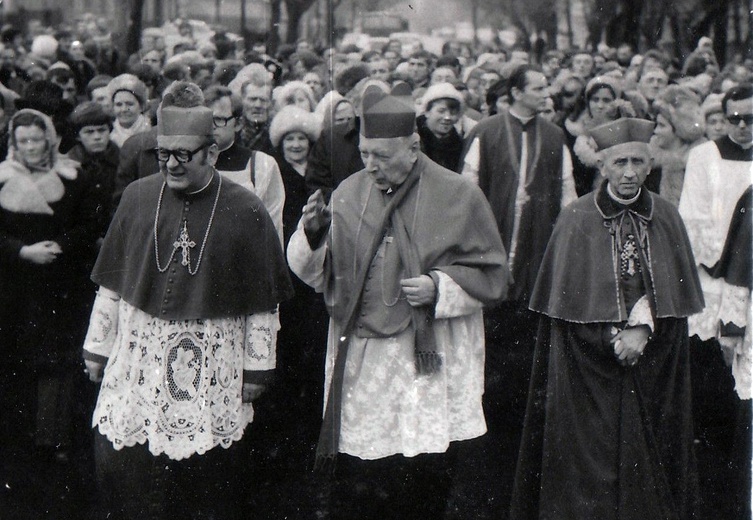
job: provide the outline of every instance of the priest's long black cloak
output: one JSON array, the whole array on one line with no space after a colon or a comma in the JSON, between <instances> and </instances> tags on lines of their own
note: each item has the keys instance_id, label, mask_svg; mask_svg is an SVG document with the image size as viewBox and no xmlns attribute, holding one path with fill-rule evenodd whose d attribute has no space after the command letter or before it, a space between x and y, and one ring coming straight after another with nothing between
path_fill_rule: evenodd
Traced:
<instances>
[{"instance_id":1,"label":"priest's long black cloak","mask_svg":"<svg viewBox=\"0 0 753 520\"><path fill-rule=\"evenodd\" d=\"M703 301L692 252L681 218L671 204L644 189L634 204L622 207L609 197L603 183L602 188L577 200L562 212L548 246L529 307L541 314L524 430L516 474L510 519L636 520L687 519L693 516L697 494L691 409L687 316L703 309ZM624 328L629 314L620 269L620 252L614 224L626 218L640 225L640 251L641 275L655 327L642 356L635 366L621 366L610 342L615 328Z\"/></svg>"}]
</instances>

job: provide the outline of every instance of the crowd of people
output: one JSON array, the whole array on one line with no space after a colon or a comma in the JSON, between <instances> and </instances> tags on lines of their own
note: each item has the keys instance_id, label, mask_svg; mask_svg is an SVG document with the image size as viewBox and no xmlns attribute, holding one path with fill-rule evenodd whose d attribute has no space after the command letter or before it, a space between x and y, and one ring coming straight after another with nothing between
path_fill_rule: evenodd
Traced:
<instances>
[{"instance_id":1,"label":"crowd of people","mask_svg":"<svg viewBox=\"0 0 753 520\"><path fill-rule=\"evenodd\" d=\"M129 56L114 46L106 22L85 16L77 25L24 32L7 25L0 32L0 400L9 413L1 459L22 455L65 466L83 436L92 446L100 510L110 518L252 518L255 473L284 478L316 469L320 506L300 517L363 518L698 518L703 508L705 471L695 460L699 444L717 447L730 469L727 500L716 518L750 518L752 349L750 319L753 152L753 58L736 57L721 69L707 36L683 59L656 48L639 54L629 45L562 51L446 42L440 56L392 39L382 48L316 47L303 39L270 55L262 40L245 47L218 30L208 39L197 38L190 22L178 23L178 37L153 26L143 30L139 51ZM450 489L471 473L481 496L449 508ZM499 447L510 443L521 447L512 458Z\"/></svg>"}]
</instances>

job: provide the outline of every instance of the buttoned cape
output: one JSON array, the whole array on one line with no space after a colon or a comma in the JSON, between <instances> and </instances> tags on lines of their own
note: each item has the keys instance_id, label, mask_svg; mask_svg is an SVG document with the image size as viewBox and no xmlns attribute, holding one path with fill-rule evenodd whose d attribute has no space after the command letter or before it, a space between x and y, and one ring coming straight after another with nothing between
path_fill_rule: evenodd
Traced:
<instances>
[{"instance_id":1,"label":"buttoned cape","mask_svg":"<svg viewBox=\"0 0 753 520\"><path fill-rule=\"evenodd\" d=\"M157 268L154 231L156 209L164 180L158 173L128 185L106 236L92 275L94 282L119 294L123 300L150 315L167 320L207 319L240 316L274 310L278 303L292 297L292 287L278 237L271 220L261 201L251 192L227 179L222 179L221 191L201 262L195 275L190 275L186 266L181 265L181 253L177 251L167 270L161 273ZM160 265L166 264L180 231L184 205L190 205L188 228L195 247L191 249L191 270L195 269L201 245L221 178L216 174L210 185L197 195L182 195L165 186L158 226Z\"/></svg>"},{"instance_id":2,"label":"buttoned cape","mask_svg":"<svg viewBox=\"0 0 753 520\"><path fill-rule=\"evenodd\" d=\"M613 252L612 237L604 223L608 219L617 217L624 210L610 200L603 184L602 188L580 198L563 210L557 222L544 256L530 302L530 309L554 318L579 323L607 322L618 323L628 319L627 313L619 293L619 280ZM686 317L703 309L703 297L692 251L683 222L676 210L670 203L643 188L638 201L626 210L648 220L649 272L654 288L652 302L657 318Z\"/></svg>"}]
</instances>

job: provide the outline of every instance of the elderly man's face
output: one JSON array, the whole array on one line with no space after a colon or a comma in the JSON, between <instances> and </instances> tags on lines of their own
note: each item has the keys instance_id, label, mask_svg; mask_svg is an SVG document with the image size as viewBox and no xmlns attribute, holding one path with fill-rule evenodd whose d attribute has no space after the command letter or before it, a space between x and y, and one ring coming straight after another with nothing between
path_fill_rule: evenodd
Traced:
<instances>
[{"instance_id":1,"label":"elderly man's face","mask_svg":"<svg viewBox=\"0 0 753 520\"><path fill-rule=\"evenodd\" d=\"M729 137L739 144L748 144L753 142L753 98L735 101L729 100L726 106L726 116L729 123Z\"/></svg>"},{"instance_id":2,"label":"elderly man's face","mask_svg":"<svg viewBox=\"0 0 753 520\"><path fill-rule=\"evenodd\" d=\"M271 96L268 88L263 86L260 87L249 83L246 87L243 93L243 102L244 116L249 120L255 122L266 122L268 118L268 112Z\"/></svg>"},{"instance_id":3,"label":"elderly man's face","mask_svg":"<svg viewBox=\"0 0 753 520\"><path fill-rule=\"evenodd\" d=\"M377 188L383 191L396 188L406 180L417 158L419 145L416 135L408 137L388 138L368 138L361 136L359 146L361 156L367 172Z\"/></svg>"},{"instance_id":4,"label":"elderly man's face","mask_svg":"<svg viewBox=\"0 0 753 520\"><path fill-rule=\"evenodd\" d=\"M598 163L601 174L606 179L613 192L621 198L628 199L636 195L643 184L652 166L652 160L647 143L630 142L617 145L602 151Z\"/></svg>"},{"instance_id":5,"label":"elderly man's face","mask_svg":"<svg viewBox=\"0 0 753 520\"><path fill-rule=\"evenodd\" d=\"M174 191L190 193L199 190L207 185L213 174L213 169L218 153L218 148L216 144L207 145L205 138L201 136L182 136L178 138L171 136L158 136L157 140L160 171L164 177L168 187Z\"/></svg>"}]
</instances>

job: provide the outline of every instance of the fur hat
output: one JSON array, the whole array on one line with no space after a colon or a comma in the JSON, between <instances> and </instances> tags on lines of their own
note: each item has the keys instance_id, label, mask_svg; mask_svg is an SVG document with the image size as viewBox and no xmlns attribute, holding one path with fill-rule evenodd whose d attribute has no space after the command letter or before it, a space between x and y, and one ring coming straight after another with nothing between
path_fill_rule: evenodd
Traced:
<instances>
[{"instance_id":1,"label":"fur hat","mask_svg":"<svg viewBox=\"0 0 753 520\"><path fill-rule=\"evenodd\" d=\"M668 120L674 129L675 133L681 140L691 143L702 137L705 131L705 118L697 95L687 88L676 85L671 85L655 100L654 105L658 112Z\"/></svg>"},{"instance_id":2,"label":"fur hat","mask_svg":"<svg viewBox=\"0 0 753 520\"><path fill-rule=\"evenodd\" d=\"M450 83L437 83L439 84L432 85L426 90L421 99L421 108L422 112L426 112L428 106L433 102L442 99L451 99L457 101L462 107L464 104L464 99L461 93Z\"/></svg>"},{"instance_id":3,"label":"fur hat","mask_svg":"<svg viewBox=\"0 0 753 520\"><path fill-rule=\"evenodd\" d=\"M585 91L586 95L586 98L590 98L593 93L600 88L606 87L613 91L615 98L620 98L623 90L622 81L618 78L612 75L601 75L593 78L587 83Z\"/></svg>"},{"instance_id":4,"label":"fur hat","mask_svg":"<svg viewBox=\"0 0 753 520\"><path fill-rule=\"evenodd\" d=\"M271 142L275 147L279 146L285 135L291 132L298 131L303 132L312 143L317 140L321 131L321 119L315 114L306 111L294 105L289 105L284 107L277 113L273 119L269 130Z\"/></svg>"},{"instance_id":5,"label":"fur hat","mask_svg":"<svg viewBox=\"0 0 753 520\"><path fill-rule=\"evenodd\" d=\"M112 128L112 118L99 103L89 101L82 103L75 108L69 118L75 133L77 133L83 128L87 126L96 126L107 125Z\"/></svg>"},{"instance_id":6,"label":"fur hat","mask_svg":"<svg viewBox=\"0 0 753 520\"><path fill-rule=\"evenodd\" d=\"M110 96L111 101L119 91L128 91L137 98L142 108L146 106L148 99L148 93L146 85L133 74L123 74L116 76L108 85Z\"/></svg>"}]
</instances>

